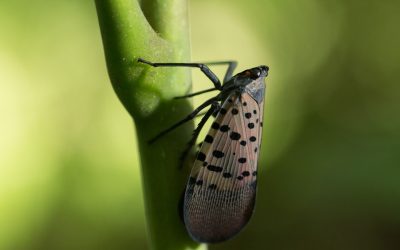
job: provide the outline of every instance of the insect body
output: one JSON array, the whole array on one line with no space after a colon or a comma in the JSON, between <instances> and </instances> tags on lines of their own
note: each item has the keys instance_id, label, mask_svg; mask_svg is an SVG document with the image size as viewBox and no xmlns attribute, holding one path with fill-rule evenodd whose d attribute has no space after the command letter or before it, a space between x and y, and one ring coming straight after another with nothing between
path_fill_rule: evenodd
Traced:
<instances>
[{"instance_id":1,"label":"insect body","mask_svg":"<svg viewBox=\"0 0 400 250\"><path fill-rule=\"evenodd\" d=\"M264 80L268 73L269 68L265 65L246 70L232 77L231 76L236 64L235 62L221 62L229 64L222 86L218 79L208 68L205 64L163 63L152 63L139 58L139 61L156 67L161 66L184 66L200 68L214 84L214 88L184 96L189 97L206 92L216 90L220 91L218 95L208 100L197 108L188 116L151 140L153 141L197 115L204 107L211 106L205 114L194 132L194 136L190 142L190 147L194 144L201 129L211 115L217 115L203 142L191 172L184 196L183 211L183 216L186 228L193 239L200 242L220 242L231 238L239 232L248 222L254 209L256 190L258 154L260 150L263 116L263 105L265 93L265 85Z\"/></svg>"}]
</instances>

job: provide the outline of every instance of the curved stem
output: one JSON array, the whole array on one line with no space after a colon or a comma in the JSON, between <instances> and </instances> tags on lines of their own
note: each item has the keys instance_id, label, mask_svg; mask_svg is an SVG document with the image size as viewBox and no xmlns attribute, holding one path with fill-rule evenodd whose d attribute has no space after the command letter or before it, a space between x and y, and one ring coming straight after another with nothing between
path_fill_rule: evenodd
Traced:
<instances>
[{"instance_id":1,"label":"curved stem","mask_svg":"<svg viewBox=\"0 0 400 250\"><path fill-rule=\"evenodd\" d=\"M190 88L190 69L170 68L151 68L136 61L140 57L155 62L190 62L190 54L189 35L186 0L142 0L141 5L135 0L95 0L103 41L108 71L113 87L120 100L135 122L141 160L141 170L148 232L151 249L191 249L206 248L206 246L197 244L190 239L178 214L178 206L180 198L186 184L189 169L179 170L179 157L187 142L193 129L193 123L189 123L151 145L146 142L159 132L191 112L191 104L186 100L173 100L173 97L184 95Z\"/></svg>"}]
</instances>

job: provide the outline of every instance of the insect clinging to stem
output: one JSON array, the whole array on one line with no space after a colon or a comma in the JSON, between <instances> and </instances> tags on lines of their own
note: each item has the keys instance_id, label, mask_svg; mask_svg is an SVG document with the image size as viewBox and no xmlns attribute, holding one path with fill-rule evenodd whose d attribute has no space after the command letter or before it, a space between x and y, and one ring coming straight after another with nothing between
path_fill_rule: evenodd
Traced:
<instances>
[{"instance_id":1,"label":"insect clinging to stem","mask_svg":"<svg viewBox=\"0 0 400 250\"><path fill-rule=\"evenodd\" d=\"M263 109L265 93L265 79L268 74L269 68L263 65L246 70L233 76L232 75L237 63L233 61L207 63L208 65L227 64L228 68L222 85L218 78L205 64L197 63L154 63L138 58L139 62L155 67L197 67L214 83L214 88L208 89L176 98L186 98L212 91L220 91L217 95L207 100L186 117L160 133L150 140L151 143L181 125L197 116L204 108L209 107L196 128L184 154L187 154L196 141L199 133L207 121L212 115L216 116L204 140L194 163L185 191L183 205L183 217L186 228L190 236L198 242L214 243L228 240L237 234L248 222L253 212L255 203L257 175L257 164L260 150L263 121Z\"/></svg>"}]
</instances>

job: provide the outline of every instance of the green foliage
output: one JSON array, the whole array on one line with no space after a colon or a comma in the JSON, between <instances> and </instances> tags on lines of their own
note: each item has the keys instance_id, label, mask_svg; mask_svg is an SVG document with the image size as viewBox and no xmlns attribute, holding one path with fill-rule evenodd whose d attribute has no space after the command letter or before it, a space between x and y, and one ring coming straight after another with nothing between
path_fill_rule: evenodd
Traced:
<instances>
[{"instance_id":1,"label":"green foliage","mask_svg":"<svg viewBox=\"0 0 400 250\"><path fill-rule=\"evenodd\" d=\"M161 139L153 145L148 145L148 140L168 124L179 119L188 113L191 107L187 101L171 101L172 97L182 95L188 91L190 84L190 75L187 69L161 68L153 69L146 65L136 62L139 57L156 62L179 61L190 61L186 0L150 1L143 1L142 5L146 18L137 1L125 0L97 0L96 3L110 78L115 91L123 104L133 118L136 124L141 162L142 179L150 245L154 249L183 249L196 248L198 244L191 241L184 228L178 216L178 204L187 179L188 171L181 171L179 165L179 158L190 134L191 128L180 129L174 134Z\"/></svg>"}]
</instances>

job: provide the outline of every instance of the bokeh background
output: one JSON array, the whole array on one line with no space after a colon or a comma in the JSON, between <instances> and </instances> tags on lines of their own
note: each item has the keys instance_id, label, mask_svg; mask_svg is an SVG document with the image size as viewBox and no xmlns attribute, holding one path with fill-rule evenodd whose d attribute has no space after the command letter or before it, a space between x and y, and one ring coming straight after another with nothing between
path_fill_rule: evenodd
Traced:
<instances>
[{"instance_id":1,"label":"bokeh background","mask_svg":"<svg viewBox=\"0 0 400 250\"><path fill-rule=\"evenodd\" d=\"M204 61L234 59L240 61L239 70L265 63L271 68L268 86L257 208L251 222L241 234L231 241L209 247L216 249L400 249L400 243L400 28L400 1L314 0L254 0L239 1L190 0L192 55L194 61ZM97 18L93 1L72 0L0 1L0 250L52 249L56 250L147 249L138 154L133 123L113 92L107 76ZM194 70L194 91L210 86L207 79ZM202 97L194 99L195 105L202 101ZM216 68L216 72L222 75L223 68Z\"/></svg>"}]
</instances>

